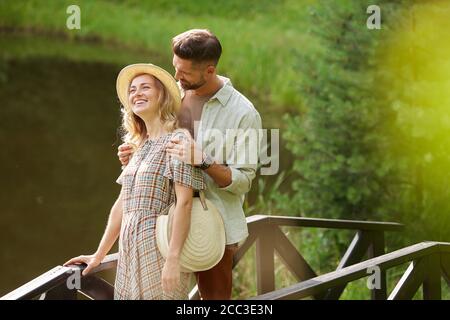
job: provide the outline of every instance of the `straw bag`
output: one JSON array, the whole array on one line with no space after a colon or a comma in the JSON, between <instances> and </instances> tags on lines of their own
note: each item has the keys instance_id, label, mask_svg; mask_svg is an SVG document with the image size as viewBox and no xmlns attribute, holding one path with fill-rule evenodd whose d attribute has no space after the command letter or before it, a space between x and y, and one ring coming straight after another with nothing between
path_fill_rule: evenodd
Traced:
<instances>
[{"instance_id":1,"label":"straw bag","mask_svg":"<svg viewBox=\"0 0 450 320\"><path fill-rule=\"evenodd\" d=\"M199 197L194 197L192 207L190 227L189 233L185 241L180 257L180 268L182 272L195 272L208 270L215 266L222 258L224 253L226 240L224 224L221 215L211 201L207 200L202 190L199 190ZM169 251L169 243L171 236L173 216L173 212L175 208L175 202L159 215L156 222L156 238L158 248L162 256L166 259Z\"/></svg>"}]
</instances>

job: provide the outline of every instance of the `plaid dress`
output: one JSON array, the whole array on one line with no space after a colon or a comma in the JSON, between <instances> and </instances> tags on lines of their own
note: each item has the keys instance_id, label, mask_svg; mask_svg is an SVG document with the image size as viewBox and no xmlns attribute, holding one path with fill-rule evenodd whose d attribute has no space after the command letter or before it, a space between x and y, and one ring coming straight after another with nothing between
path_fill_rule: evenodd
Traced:
<instances>
[{"instance_id":1,"label":"plaid dress","mask_svg":"<svg viewBox=\"0 0 450 320\"><path fill-rule=\"evenodd\" d=\"M155 140L147 140L134 154L132 158L119 177L116 182L122 185L123 199L123 215L119 240L119 255L115 283L114 299L187 299L190 274L181 272L180 279L180 286L170 294L162 293L161 276L165 260L161 255L157 247L155 230L156 220L161 211L171 204L174 200L174 192L166 178L172 179L176 183L195 189L204 189L204 183L201 170L172 158L165 152L165 147L175 133L169 133Z\"/></svg>"}]
</instances>

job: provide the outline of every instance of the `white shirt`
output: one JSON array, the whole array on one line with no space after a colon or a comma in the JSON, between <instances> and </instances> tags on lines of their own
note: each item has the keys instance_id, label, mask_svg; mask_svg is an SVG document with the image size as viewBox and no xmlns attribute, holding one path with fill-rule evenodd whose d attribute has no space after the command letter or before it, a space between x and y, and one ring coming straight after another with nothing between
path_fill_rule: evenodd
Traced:
<instances>
[{"instance_id":1,"label":"white shirt","mask_svg":"<svg viewBox=\"0 0 450 320\"><path fill-rule=\"evenodd\" d=\"M259 145L259 134L256 141L251 139L239 139L246 135L252 136L251 132L258 132L262 128L261 117L250 101L233 87L230 79L219 76L224 84L203 106L200 122L197 128L196 143L203 147L204 151L214 158L218 163L227 164L231 170L232 180L230 185L220 188L207 173L203 172L206 185L205 195L214 204L221 214L225 225L227 244L233 244L243 240L249 235L243 206L245 194L250 190L252 182L256 174L259 156L257 152ZM249 157L242 158L246 152ZM183 98L185 93L181 89ZM233 131L233 129L240 129L240 131ZM256 159L249 154L256 155ZM237 132L237 139L234 138ZM221 134L222 138L217 137Z\"/></svg>"}]
</instances>

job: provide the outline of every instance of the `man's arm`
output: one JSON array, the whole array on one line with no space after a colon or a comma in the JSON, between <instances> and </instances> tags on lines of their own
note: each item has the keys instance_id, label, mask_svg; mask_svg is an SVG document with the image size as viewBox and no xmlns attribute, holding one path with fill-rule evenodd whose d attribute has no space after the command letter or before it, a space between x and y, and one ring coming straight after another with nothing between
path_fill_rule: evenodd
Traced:
<instances>
[{"instance_id":1,"label":"man's arm","mask_svg":"<svg viewBox=\"0 0 450 320\"><path fill-rule=\"evenodd\" d=\"M208 168L204 170L216 183L221 189L238 195L247 193L250 190L252 181L256 175L256 171L259 157L259 130L262 126L259 114L256 111L245 116L241 122L239 129L240 130L236 140L235 147L229 156L230 162L226 165L220 164L215 161ZM252 153L257 156L251 156Z\"/></svg>"},{"instance_id":2,"label":"man's arm","mask_svg":"<svg viewBox=\"0 0 450 320\"><path fill-rule=\"evenodd\" d=\"M215 182L221 189L236 194L245 194L250 190L252 181L255 176L259 157L259 131L262 127L260 116L257 111L253 111L244 116L241 121L238 128L239 132L237 136L236 142L231 145L235 146L227 157L228 160L226 166L215 161L208 168L204 170ZM198 166L201 159L204 159L204 154L191 137L189 141L182 141L178 138L173 138L167 146L166 151L172 156L184 162ZM245 161L246 154L250 157L249 161ZM249 156L251 154L256 155L256 157ZM249 139L245 138L248 135Z\"/></svg>"},{"instance_id":3,"label":"man's arm","mask_svg":"<svg viewBox=\"0 0 450 320\"><path fill-rule=\"evenodd\" d=\"M215 182L219 187L223 188L229 186L232 182L232 174L231 170L228 166L219 164L215 162L211 164L209 168L204 170Z\"/></svg>"}]
</instances>

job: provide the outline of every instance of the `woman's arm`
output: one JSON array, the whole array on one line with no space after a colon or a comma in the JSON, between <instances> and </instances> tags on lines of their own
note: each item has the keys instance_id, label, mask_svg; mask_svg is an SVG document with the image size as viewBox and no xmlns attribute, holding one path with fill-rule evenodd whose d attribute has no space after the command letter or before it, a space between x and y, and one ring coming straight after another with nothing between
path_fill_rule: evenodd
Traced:
<instances>
[{"instance_id":1,"label":"woman's arm","mask_svg":"<svg viewBox=\"0 0 450 320\"><path fill-rule=\"evenodd\" d=\"M184 244L189 232L193 197L193 189L188 187L183 186L175 182L176 203L173 214L171 238L169 244L169 252L162 273L162 286L164 292L172 292L179 285L180 277L180 271L179 260Z\"/></svg>"},{"instance_id":2,"label":"woman's arm","mask_svg":"<svg viewBox=\"0 0 450 320\"><path fill-rule=\"evenodd\" d=\"M88 265L83 272L83 276L87 274L94 268L99 265L104 258L110 250L119 236L120 232L121 225L123 212L122 197L122 191L118 198L112 207L108 220L107 225L97 250L94 254L90 255L83 255L70 259L63 265L78 264L84 263Z\"/></svg>"},{"instance_id":3,"label":"woman's arm","mask_svg":"<svg viewBox=\"0 0 450 320\"><path fill-rule=\"evenodd\" d=\"M98 248L95 255L101 258L101 261L105 257L112 247L116 241L120 233L123 212L122 191L111 209L106 228Z\"/></svg>"}]
</instances>

